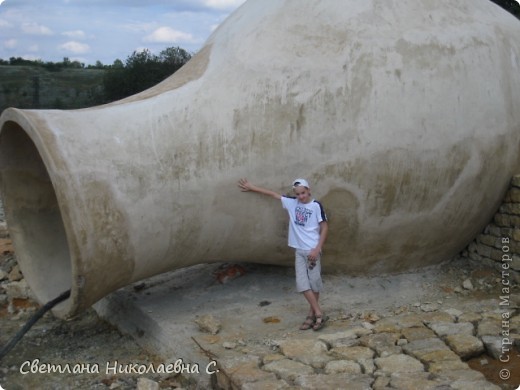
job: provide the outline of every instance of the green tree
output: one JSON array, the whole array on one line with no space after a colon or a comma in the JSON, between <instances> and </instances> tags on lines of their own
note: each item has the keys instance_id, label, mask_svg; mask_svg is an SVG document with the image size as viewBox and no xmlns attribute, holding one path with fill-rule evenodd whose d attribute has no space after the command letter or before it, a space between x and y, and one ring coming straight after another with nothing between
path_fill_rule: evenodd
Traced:
<instances>
[{"instance_id":1,"label":"green tree","mask_svg":"<svg viewBox=\"0 0 520 390\"><path fill-rule=\"evenodd\" d=\"M191 58L191 54L184 50L178 47L171 47L162 51L159 56L153 54L148 50L138 52L134 51L132 55L128 57L124 65L118 60L114 61L114 65L106 71L104 78L104 84L105 98L107 102L121 99L128 96L138 93L155 85L171 75L181 67Z\"/></svg>"},{"instance_id":2,"label":"green tree","mask_svg":"<svg viewBox=\"0 0 520 390\"><path fill-rule=\"evenodd\" d=\"M113 63L112 66L113 68L117 68L119 69L124 68L125 65L124 64L120 59L116 59Z\"/></svg>"}]
</instances>

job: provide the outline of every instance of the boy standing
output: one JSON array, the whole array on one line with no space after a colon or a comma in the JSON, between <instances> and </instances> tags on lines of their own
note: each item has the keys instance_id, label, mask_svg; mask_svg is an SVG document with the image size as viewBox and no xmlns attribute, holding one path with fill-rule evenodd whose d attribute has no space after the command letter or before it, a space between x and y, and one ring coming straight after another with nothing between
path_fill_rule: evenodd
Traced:
<instances>
[{"instance_id":1,"label":"boy standing","mask_svg":"<svg viewBox=\"0 0 520 390\"><path fill-rule=\"evenodd\" d=\"M326 215L321 204L312 198L308 182L304 179L296 179L293 183L293 190L296 197L287 197L270 190L250 184L247 179L240 179L238 185L242 191L252 191L281 200L283 206L289 214L289 224L288 245L295 249L295 266L297 291L303 293L310 306L308 315L300 327L301 330L313 329L318 330L323 327L327 319L324 315L319 305L319 294L322 289L321 268L321 251L327 236L328 228Z\"/></svg>"}]
</instances>

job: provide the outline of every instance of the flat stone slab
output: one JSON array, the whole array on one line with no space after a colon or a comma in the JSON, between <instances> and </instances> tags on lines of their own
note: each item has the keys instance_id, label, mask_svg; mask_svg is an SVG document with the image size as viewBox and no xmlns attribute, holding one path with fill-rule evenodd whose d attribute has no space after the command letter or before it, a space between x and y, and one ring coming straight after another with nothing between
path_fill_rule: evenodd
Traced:
<instances>
[{"instance_id":1,"label":"flat stone slab","mask_svg":"<svg viewBox=\"0 0 520 390\"><path fill-rule=\"evenodd\" d=\"M260 369L260 357L248 355L229 358L219 359L218 364L217 381L221 388L228 388L232 385L237 386L242 386L247 383L261 381L272 381L277 380L276 374Z\"/></svg>"},{"instance_id":2,"label":"flat stone slab","mask_svg":"<svg viewBox=\"0 0 520 390\"><path fill-rule=\"evenodd\" d=\"M470 335L474 335L474 328L473 324L468 322L464 323L437 322L428 323L428 327L434 331L439 337L444 337L444 336L465 334Z\"/></svg>"},{"instance_id":3,"label":"flat stone slab","mask_svg":"<svg viewBox=\"0 0 520 390\"><path fill-rule=\"evenodd\" d=\"M327 374L338 374L342 373L355 374L361 374L362 370L361 366L357 363L351 360L334 360L327 363L323 371Z\"/></svg>"},{"instance_id":4,"label":"flat stone slab","mask_svg":"<svg viewBox=\"0 0 520 390\"><path fill-rule=\"evenodd\" d=\"M435 337L436 336L434 332L430 329L426 327L413 327L411 328L403 329L402 334L409 342Z\"/></svg>"},{"instance_id":5,"label":"flat stone slab","mask_svg":"<svg viewBox=\"0 0 520 390\"><path fill-rule=\"evenodd\" d=\"M292 388L285 380L281 379L279 380L266 380L254 382L250 382L242 385L241 390L286 390Z\"/></svg>"},{"instance_id":6,"label":"flat stone slab","mask_svg":"<svg viewBox=\"0 0 520 390\"><path fill-rule=\"evenodd\" d=\"M282 341L279 345L281 353L288 358L311 366L315 368L322 368L334 358L328 354L327 345L320 340L310 339L289 339L291 340Z\"/></svg>"},{"instance_id":7,"label":"flat stone slab","mask_svg":"<svg viewBox=\"0 0 520 390\"><path fill-rule=\"evenodd\" d=\"M500 335L502 331L502 327L501 320L497 319L485 318L479 322L477 329L477 334L479 337L488 336L495 336Z\"/></svg>"},{"instance_id":8,"label":"flat stone slab","mask_svg":"<svg viewBox=\"0 0 520 390\"><path fill-rule=\"evenodd\" d=\"M381 358L375 358L375 364L379 370L385 373L391 374L397 372L424 372L424 367L422 363L416 359L408 355L398 354L387 357Z\"/></svg>"},{"instance_id":9,"label":"flat stone slab","mask_svg":"<svg viewBox=\"0 0 520 390\"><path fill-rule=\"evenodd\" d=\"M390 382L389 383L392 388L402 390L415 390L419 389L424 390L438 390L444 386L448 390L448 381L434 380L430 379L431 375L426 372L420 372L406 373L401 372L397 373L393 373L390 378Z\"/></svg>"},{"instance_id":10,"label":"flat stone slab","mask_svg":"<svg viewBox=\"0 0 520 390\"><path fill-rule=\"evenodd\" d=\"M342 346L351 346L359 343L359 337L364 335L371 334L372 331L363 327L354 327L344 331L336 332L331 334L319 335L318 339L326 343L329 348L337 347Z\"/></svg>"},{"instance_id":11,"label":"flat stone slab","mask_svg":"<svg viewBox=\"0 0 520 390\"><path fill-rule=\"evenodd\" d=\"M366 335L361 337L360 340L361 345L368 347L376 351L379 356L388 356L393 354L397 354L401 353L401 347L397 346L397 342L400 338L400 333L389 333L385 332L383 333L378 333Z\"/></svg>"},{"instance_id":12,"label":"flat stone slab","mask_svg":"<svg viewBox=\"0 0 520 390\"><path fill-rule=\"evenodd\" d=\"M416 358L425 364L429 365L436 362L449 360L460 361L459 356L454 353L443 341L438 338L428 338L430 339L417 340L408 344L403 347L404 352Z\"/></svg>"},{"instance_id":13,"label":"flat stone slab","mask_svg":"<svg viewBox=\"0 0 520 390\"><path fill-rule=\"evenodd\" d=\"M360 390L372 390L371 384L375 381L371 376L365 375L338 374L330 375L318 374L318 375L297 377L294 382L298 389L312 390L321 389L337 389Z\"/></svg>"},{"instance_id":14,"label":"flat stone slab","mask_svg":"<svg viewBox=\"0 0 520 390\"><path fill-rule=\"evenodd\" d=\"M452 350L463 359L469 359L475 356L481 355L484 351L484 346L482 341L478 338L474 336L467 334L460 334L458 335L451 335L447 336L445 341Z\"/></svg>"},{"instance_id":15,"label":"flat stone slab","mask_svg":"<svg viewBox=\"0 0 520 390\"><path fill-rule=\"evenodd\" d=\"M375 351L370 348L361 346L346 347L340 346L330 350L330 355L341 359L356 361L371 359L375 356Z\"/></svg>"},{"instance_id":16,"label":"flat stone slab","mask_svg":"<svg viewBox=\"0 0 520 390\"><path fill-rule=\"evenodd\" d=\"M303 363L299 362L289 359L283 359L278 361L269 363L269 364L263 366L263 370L271 372L275 374L279 377L283 379L291 381L295 379L296 377L304 375L310 375L315 373L314 369L310 366Z\"/></svg>"}]
</instances>

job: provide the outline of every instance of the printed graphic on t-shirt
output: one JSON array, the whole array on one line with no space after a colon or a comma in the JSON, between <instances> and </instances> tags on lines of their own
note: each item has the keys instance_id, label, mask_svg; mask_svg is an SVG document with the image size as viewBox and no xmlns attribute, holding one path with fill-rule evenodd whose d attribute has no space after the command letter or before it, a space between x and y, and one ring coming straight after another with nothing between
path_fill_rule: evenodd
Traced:
<instances>
[{"instance_id":1,"label":"printed graphic on t-shirt","mask_svg":"<svg viewBox=\"0 0 520 390\"><path fill-rule=\"evenodd\" d=\"M312 215L313 211L301 206L297 206L295 210L295 222L296 224L301 226L305 226L306 223L311 215Z\"/></svg>"}]
</instances>

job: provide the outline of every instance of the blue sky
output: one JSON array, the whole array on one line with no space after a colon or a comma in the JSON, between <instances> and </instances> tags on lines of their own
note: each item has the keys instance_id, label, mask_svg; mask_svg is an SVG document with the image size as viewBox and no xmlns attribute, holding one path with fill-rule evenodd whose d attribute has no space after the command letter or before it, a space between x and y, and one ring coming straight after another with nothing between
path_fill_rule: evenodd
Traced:
<instances>
[{"instance_id":1,"label":"blue sky","mask_svg":"<svg viewBox=\"0 0 520 390\"><path fill-rule=\"evenodd\" d=\"M148 49L155 54L168 47L179 46L191 52L196 52L220 23L246 0L0 0L0 58L6 60L12 57L19 57L35 60L58 62L67 57L72 61L77 60L88 65L100 61L104 64L112 64L116 58L124 60L136 50Z\"/></svg>"}]
</instances>

